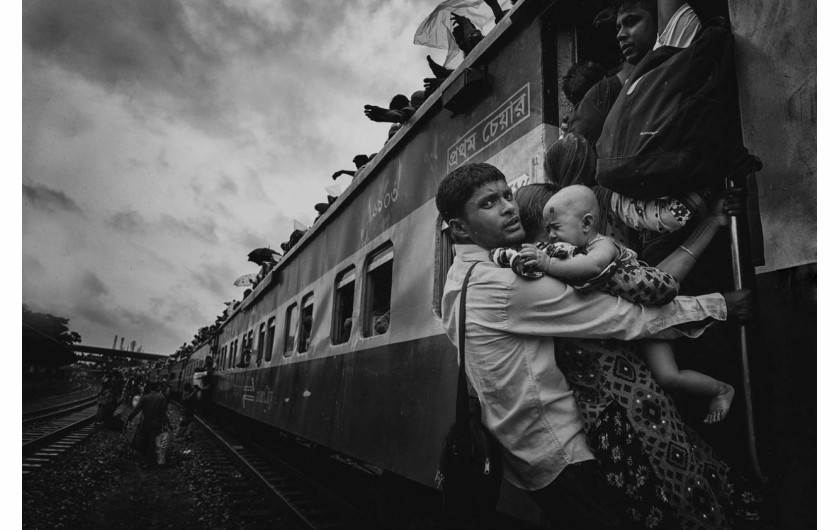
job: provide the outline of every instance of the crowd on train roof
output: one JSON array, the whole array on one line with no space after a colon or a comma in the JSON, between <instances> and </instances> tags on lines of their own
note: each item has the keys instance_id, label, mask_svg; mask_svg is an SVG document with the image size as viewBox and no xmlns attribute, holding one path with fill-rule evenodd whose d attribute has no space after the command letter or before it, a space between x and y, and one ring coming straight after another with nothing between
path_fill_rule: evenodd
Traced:
<instances>
[{"instance_id":1,"label":"crowd on train roof","mask_svg":"<svg viewBox=\"0 0 840 530\"><path fill-rule=\"evenodd\" d=\"M490 21L498 22L509 12L501 6L514 6L517 0L493 0L444 0L422 24L415 37L415 44L447 49L447 55L442 65L435 62L429 54L426 58L432 75L423 79L423 89L412 92L409 98L402 93L394 95L386 108L370 104L364 106L364 115L373 122L390 123L386 142L392 138L454 70L451 66L457 60L467 56L484 37L480 28L488 26ZM374 159L377 153L355 155L352 160L356 170L337 170L332 175L333 181L344 175L354 178L362 173L367 165ZM277 260L272 256L258 264L261 268L258 274L250 276L243 299L252 293L255 286L265 279ZM305 234L308 228L297 221L288 239L280 245L283 254L289 252ZM341 188L337 186L327 187L328 193L325 201L314 206L317 213L316 220L325 214L341 193ZM490 8L492 16L488 16L484 5Z\"/></svg>"}]
</instances>

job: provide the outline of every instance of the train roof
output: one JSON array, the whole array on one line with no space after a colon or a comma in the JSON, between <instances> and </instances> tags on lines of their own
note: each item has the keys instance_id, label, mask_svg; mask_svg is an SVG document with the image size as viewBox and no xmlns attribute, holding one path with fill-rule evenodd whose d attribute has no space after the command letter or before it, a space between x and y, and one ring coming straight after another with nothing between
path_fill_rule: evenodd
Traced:
<instances>
[{"instance_id":1,"label":"train roof","mask_svg":"<svg viewBox=\"0 0 840 530\"><path fill-rule=\"evenodd\" d=\"M513 6L507 16L497 23L493 28L464 59L460 64L424 102L409 120L404 123L393 137L388 140L376 155L354 178L351 184L301 238L279 261L262 281L254 287L251 293L241 301L235 310L231 311L223 323L230 321L234 316L251 306L271 287L281 282L281 272L290 261L321 232L324 226L338 218L341 212L377 174L398 148L409 142L419 124L425 121L437 111L442 110L448 98L458 89L458 85L464 83L465 73L469 69L480 62L484 56L502 44L516 26L535 17L555 3L555 0L522 0Z\"/></svg>"}]
</instances>

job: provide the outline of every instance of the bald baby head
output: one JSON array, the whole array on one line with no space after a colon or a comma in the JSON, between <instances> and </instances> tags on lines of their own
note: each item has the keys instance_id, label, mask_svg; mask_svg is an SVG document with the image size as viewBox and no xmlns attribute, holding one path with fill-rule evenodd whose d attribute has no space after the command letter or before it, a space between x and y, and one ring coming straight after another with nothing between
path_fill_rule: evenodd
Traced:
<instances>
[{"instance_id":1,"label":"bald baby head","mask_svg":"<svg viewBox=\"0 0 840 530\"><path fill-rule=\"evenodd\" d=\"M580 246L587 244L589 239L597 235L597 228L599 221L599 208L597 198L590 188L582 185L572 185L563 188L550 198L542 212L551 242L565 242Z\"/></svg>"}]
</instances>

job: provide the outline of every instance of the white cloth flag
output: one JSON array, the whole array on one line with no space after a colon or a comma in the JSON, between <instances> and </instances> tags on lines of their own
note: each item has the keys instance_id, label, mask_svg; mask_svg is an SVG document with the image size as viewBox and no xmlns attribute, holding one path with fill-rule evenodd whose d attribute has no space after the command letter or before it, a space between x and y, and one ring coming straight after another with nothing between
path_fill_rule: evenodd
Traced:
<instances>
[{"instance_id":1,"label":"white cloth flag","mask_svg":"<svg viewBox=\"0 0 840 530\"><path fill-rule=\"evenodd\" d=\"M455 41L452 31L451 14L457 14L467 18L486 35L489 29L487 25L495 20L492 10L481 0L443 0L419 26L414 37L414 44L449 50L443 66L451 68L460 51ZM510 0L502 0L498 3L503 10L511 8Z\"/></svg>"}]
</instances>

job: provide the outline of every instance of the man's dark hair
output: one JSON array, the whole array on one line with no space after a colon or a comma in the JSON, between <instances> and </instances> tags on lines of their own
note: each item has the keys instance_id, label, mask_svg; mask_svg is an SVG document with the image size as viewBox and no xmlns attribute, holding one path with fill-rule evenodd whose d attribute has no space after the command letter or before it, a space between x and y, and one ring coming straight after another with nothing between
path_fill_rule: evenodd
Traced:
<instances>
[{"instance_id":1,"label":"man's dark hair","mask_svg":"<svg viewBox=\"0 0 840 530\"><path fill-rule=\"evenodd\" d=\"M654 21L656 21L658 16L658 8L656 0L614 0L612 5L613 11L617 16L622 13L626 12L637 7L647 11L654 17Z\"/></svg>"},{"instance_id":2,"label":"man's dark hair","mask_svg":"<svg viewBox=\"0 0 840 530\"><path fill-rule=\"evenodd\" d=\"M184 390L188 392L190 392L193 388L191 384L189 383L185 383L184 386Z\"/></svg>"},{"instance_id":3,"label":"man's dark hair","mask_svg":"<svg viewBox=\"0 0 840 530\"><path fill-rule=\"evenodd\" d=\"M370 159L369 159L368 155L360 154L353 157L353 162L357 169L364 165L368 163Z\"/></svg>"},{"instance_id":4,"label":"man's dark hair","mask_svg":"<svg viewBox=\"0 0 840 530\"><path fill-rule=\"evenodd\" d=\"M410 102L407 96L400 94L394 96L389 104L389 110L400 110L406 107L410 106Z\"/></svg>"},{"instance_id":5,"label":"man's dark hair","mask_svg":"<svg viewBox=\"0 0 840 530\"><path fill-rule=\"evenodd\" d=\"M581 101L588 90L606 76L606 71L600 64L590 61L586 61L573 64L562 78L561 87L563 92L566 97L573 105L577 105Z\"/></svg>"},{"instance_id":6,"label":"man's dark hair","mask_svg":"<svg viewBox=\"0 0 840 530\"><path fill-rule=\"evenodd\" d=\"M477 188L485 184L500 181L506 181L504 174L494 166L484 163L473 163L458 168L449 173L440 183L436 195L436 205L439 212L445 222L462 216L464 207Z\"/></svg>"},{"instance_id":7,"label":"man's dark hair","mask_svg":"<svg viewBox=\"0 0 840 530\"><path fill-rule=\"evenodd\" d=\"M148 383L148 387L150 391L155 391L159 389L159 385L158 382L154 381Z\"/></svg>"}]
</instances>

